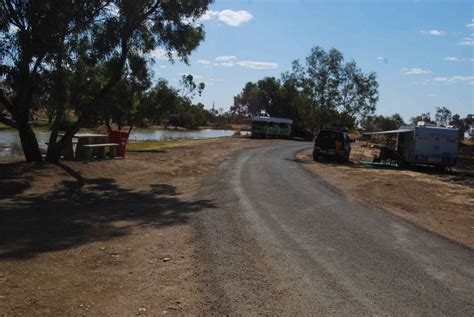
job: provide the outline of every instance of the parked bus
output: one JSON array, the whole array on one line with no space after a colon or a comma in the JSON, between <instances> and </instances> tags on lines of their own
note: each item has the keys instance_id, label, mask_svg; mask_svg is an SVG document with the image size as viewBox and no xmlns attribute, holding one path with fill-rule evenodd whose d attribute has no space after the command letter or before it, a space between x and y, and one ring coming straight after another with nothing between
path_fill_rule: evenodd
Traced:
<instances>
[{"instance_id":1,"label":"parked bus","mask_svg":"<svg viewBox=\"0 0 474 317\"><path fill-rule=\"evenodd\" d=\"M253 117L251 123L251 133L252 137L269 138L289 138L291 135L291 126L293 122L291 119L272 117Z\"/></svg>"}]
</instances>

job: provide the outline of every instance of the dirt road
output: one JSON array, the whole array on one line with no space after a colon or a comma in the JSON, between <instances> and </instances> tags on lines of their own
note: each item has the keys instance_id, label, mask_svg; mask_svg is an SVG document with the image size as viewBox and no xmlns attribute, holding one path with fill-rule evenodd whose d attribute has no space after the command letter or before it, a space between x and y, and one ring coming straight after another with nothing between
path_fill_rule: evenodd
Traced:
<instances>
[{"instance_id":1,"label":"dirt road","mask_svg":"<svg viewBox=\"0 0 474 317\"><path fill-rule=\"evenodd\" d=\"M126 159L98 161L90 163L69 162L59 165L0 164L0 315L131 315L252 313L289 314L362 314L392 312L406 313L469 314L472 308L467 301L472 297L472 252L384 213L351 201L342 192L305 169L304 158L294 159L294 151L311 145L297 142L238 138L180 142L164 148L142 147L140 152L128 153ZM289 146L263 147L277 144Z\"/></svg>"},{"instance_id":2,"label":"dirt road","mask_svg":"<svg viewBox=\"0 0 474 317\"><path fill-rule=\"evenodd\" d=\"M125 159L97 161L86 164L79 162L66 162L59 166L48 164L41 166L22 164L0 164L0 315L97 315L128 316L138 314L154 315L172 313L189 314L207 310L208 303L201 296L202 265L196 261L192 222L193 217L205 208L213 207L211 202L194 198L203 178L222 161L226 159L236 150L281 142L232 138L179 142L170 147L128 153Z\"/></svg>"},{"instance_id":3,"label":"dirt road","mask_svg":"<svg viewBox=\"0 0 474 317\"><path fill-rule=\"evenodd\" d=\"M196 232L202 244L201 255L208 265L205 275L210 288L208 300L217 313L255 314L384 315L474 315L474 254L472 250L430 233L389 214L349 200L342 192L319 177L303 168L294 158L295 153L309 146L297 144L279 145L245 151L220 166L207 181L198 198L212 202L213 208L205 208L198 216L201 224Z\"/></svg>"}]
</instances>

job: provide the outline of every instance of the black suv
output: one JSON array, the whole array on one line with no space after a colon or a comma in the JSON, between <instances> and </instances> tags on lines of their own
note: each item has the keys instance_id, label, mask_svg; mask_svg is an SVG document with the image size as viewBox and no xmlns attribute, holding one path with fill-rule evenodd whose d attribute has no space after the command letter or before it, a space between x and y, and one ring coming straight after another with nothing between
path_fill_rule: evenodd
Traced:
<instances>
[{"instance_id":1,"label":"black suv","mask_svg":"<svg viewBox=\"0 0 474 317\"><path fill-rule=\"evenodd\" d=\"M339 161L344 162L348 162L351 149L350 144L350 140L348 136L348 128L336 128L321 129L315 138L314 143L313 157L315 161L323 159L330 159Z\"/></svg>"}]
</instances>

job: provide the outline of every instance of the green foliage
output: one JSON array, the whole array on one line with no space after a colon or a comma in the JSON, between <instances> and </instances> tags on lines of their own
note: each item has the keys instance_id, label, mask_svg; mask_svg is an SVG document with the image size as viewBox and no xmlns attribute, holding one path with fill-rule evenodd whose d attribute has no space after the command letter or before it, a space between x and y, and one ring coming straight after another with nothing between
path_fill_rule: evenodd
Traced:
<instances>
[{"instance_id":1,"label":"green foliage","mask_svg":"<svg viewBox=\"0 0 474 317\"><path fill-rule=\"evenodd\" d=\"M436 110L435 119L437 126L441 126L445 127L448 126L450 121L451 121L452 115L451 111L448 108L444 107L437 107Z\"/></svg>"},{"instance_id":2,"label":"green foliage","mask_svg":"<svg viewBox=\"0 0 474 317\"><path fill-rule=\"evenodd\" d=\"M381 131L394 130L405 124L403 118L399 114L395 114L391 116L373 115L367 116L361 123L361 128L365 131L371 132L376 131Z\"/></svg>"},{"instance_id":3,"label":"green foliage","mask_svg":"<svg viewBox=\"0 0 474 317\"><path fill-rule=\"evenodd\" d=\"M74 124L74 120L72 119L68 116L63 116L59 124L59 129L65 131L66 131L71 128Z\"/></svg>"},{"instance_id":4,"label":"green foliage","mask_svg":"<svg viewBox=\"0 0 474 317\"><path fill-rule=\"evenodd\" d=\"M422 114L411 118L410 121L411 123L416 125L419 122L423 122L432 124L436 124L435 123L431 118L431 116L429 112L425 113L422 113Z\"/></svg>"},{"instance_id":5,"label":"green foliage","mask_svg":"<svg viewBox=\"0 0 474 317\"><path fill-rule=\"evenodd\" d=\"M177 90L169 86L165 80L159 79L157 83L147 94L144 99L144 106L143 110L145 113L145 117L150 119L154 123L159 123L166 118L175 113L179 103L180 103L180 98Z\"/></svg>"},{"instance_id":6,"label":"green foliage","mask_svg":"<svg viewBox=\"0 0 474 317\"><path fill-rule=\"evenodd\" d=\"M197 93L200 97L205 87L205 83L203 82L202 82L198 84L194 82L194 77L190 74L187 75L182 75L182 78L180 79L181 91L181 96L185 98L193 99L196 94Z\"/></svg>"},{"instance_id":7,"label":"green foliage","mask_svg":"<svg viewBox=\"0 0 474 317\"><path fill-rule=\"evenodd\" d=\"M262 105L261 94L256 83L248 82L243 89L242 93L234 97L234 104L231 108L231 111L236 114L243 115L253 115L260 112L264 109Z\"/></svg>"},{"instance_id":8,"label":"green foliage","mask_svg":"<svg viewBox=\"0 0 474 317\"><path fill-rule=\"evenodd\" d=\"M195 21L207 11L210 0L184 1L134 0L88 1L66 0L24 0L20 1L0 0L0 101L12 115L12 119L0 114L0 122L19 129L24 152L28 161L41 161L41 154L28 122L30 111L45 105L55 117L53 131L48 150L48 158L58 159L62 146L84 125L93 125L103 121L125 122L134 117L141 105L142 95L149 85L148 73L149 53L159 47L164 47L170 58L175 57L187 63L190 54L204 38L203 26ZM56 137L62 118L70 109L79 117L60 142L56 144ZM122 99L109 97L113 93L122 93Z\"/></svg>"},{"instance_id":9,"label":"green foliage","mask_svg":"<svg viewBox=\"0 0 474 317\"><path fill-rule=\"evenodd\" d=\"M240 94L234 97L234 105L230 108L234 114L243 115L256 115L264 112L272 116L291 118L294 122L294 131L315 131L325 126L333 124L341 124L353 128L368 115L374 112L378 98L378 84L374 73L364 75L353 60L345 64L342 54L334 48L327 53L319 47L314 47L307 58L304 66L298 61L294 61L292 65L292 71L284 74L278 79L271 77L264 78L256 83L248 82Z\"/></svg>"},{"instance_id":10,"label":"green foliage","mask_svg":"<svg viewBox=\"0 0 474 317\"><path fill-rule=\"evenodd\" d=\"M446 107L436 107L435 122L431 118L430 113L423 113L420 115L414 117L410 120L412 124L416 124L419 122L424 122L446 127L450 126L459 129L459 140L464 140L465 132L470 128L473 123L473 115L467 115L464 119L458 114L453 115L450 109Z\"/></svg>"}]
</instances>

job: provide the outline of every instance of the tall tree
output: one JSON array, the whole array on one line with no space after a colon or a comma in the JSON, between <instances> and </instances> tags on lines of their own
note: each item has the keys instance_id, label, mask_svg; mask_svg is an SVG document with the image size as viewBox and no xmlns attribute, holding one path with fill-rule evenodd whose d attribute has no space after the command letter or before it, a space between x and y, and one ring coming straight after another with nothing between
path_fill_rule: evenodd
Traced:
<instances>
[{"instance_id":1,"label":"tall tree","mask_svg":"<svg viewBox=\"0 0 474 317\"><path fill-rule=\"evenodd\" d=\"M365 118L361 123L361 127L366 131L372 132L373 131L381 131L394 130L399 128L400 126L405 124L403 118L399 114L395 114L391 116L375 115L370 115Z\"/></svg>"},{"instance_id":2,"label":"tall tree","mask_svg":"<svg viewBox=\"0 0 474 317\"><path fill-rule=\"evenodd\" d=\"M98 1L52 0L0 0L0 37L7 40L0 43L0 75L4 83L0 96L0 100L12 115L12 120L0 115L0 121L18 129L26 159L30 161L41 161L41 156L35 136L29 124L27 115L32 107L32 101L36 88L35 84L44 71L53 70L61 80L56 81L56 90L64 92L59 102L48 148L47 159L54 161L58 159L63 147L70 142L73 136L83 125L98 118L95 114L103 112L107 105L106 98L122 79L127 65L139 59L146 60L149 52L161 46L166 50L169 58L176 57L187 63L189 54L204 39L204 29L195 21L207 10L210 0L184 1L132 0ZM60 123L65 116L67 107L73 109L77 119L71 127L60 140L56 142ZM73 80L82 76L83 81ZM69 86L72 93L66 93ZM67 99L69 95L77 97ZM93 69L99 64L98 70Z\"/></svg>"},{"instance_id":3,"label":"tall tree","mask_svg":"<svg viewBox=\"0 0 474 317\"><path fill-rule=\"evenodd\" d=\"M260 113L263 109L261 97L258 87L255 83L247 82L241 93L234 97L234 103L231 107L231 111L236 114L245 116L252 115L256 115Z\"/></svg>"},{"instance_id":4,"label":"tall tree","mask_svg":"<svg viewBox=\"0 0 474 317\"><path fill-rule=\"evenodd\" d=\"M181 96L185 98L193 99L196 94L196 93L200 96L201 96L203 91L205 88L205 82L195 83L193 75L189 74L187 75L182 75L182 78L180 79L181 91Z\"/></svg>"},{"instance_id":5,"label":"tall tree","mask_svg":"<svg viewBox=\"0 0 474 317\"><path fill-rule=\"evenodd\" d=\"M264 111L272 116L281 116L293 119L295 127L300 130L316 130L332 123L337 123L352 127L366 116L374 112L378 98L378 84L374 73L365 74L359 69L354 61L345 63L342 54L334 49L327 52L316 46L307 58L304 66L298 61L292 62L292 71L282 74L281 79L270 77L264 78L256 83L248 82L240 94L234 97L234 105L230 108L233 113L243 115L254 115Z\"/></svg>"},{"instance_id":6,"label":"tall tree","mask_svg":"<svg viewBox=\"0 0 474 317\"><path fill-rule=\"evenodd\" d=\"M343 122L347 124L351 121L360 120L375 111L378 98L378 85L375 73L364 74L357 66L353 60L345 64L342 53L336 49L332 49L327 52L319 47L314 47L307 58L304 66L298 61L293 61L293 70L291 75L296 81L297 85L304 93L308 95L312 103L314 119L317 123L318 128L331 123Z\"/></svg>"},{"instance_id":7,"label":"tall tree","mask_svg":"<svg viewBox=\"0 0 474 317\"><path fill-rule=\"evenodd\" d=\"M422 113L422 114L411 118L410 121L412 124L417 125L418 123L419 122L423 122L432 124L436 123L431 119L431 115L430 112L426 112L428 113Z\"/></svg>"},{"instance_id":8,"label":"tall tree","mask_svg":"<svg viewBox=\"0 0 474 317\"><path fill-rule=\"evenodd\" d=\"M145 105L146 116L151 119L155 123L160 123L164 119L175 113L176 113L176 108L180 101L179 91L168 85L167 81L160 79L154 87L149 91L148 91L144 101Z\"/></svg>"},{"instance_id":9,"label":"tall tree","mask_svg":"<svg viewBox=\"0 0 474 317\"><path fill-rule=\"evenodd\" d=\"M459 114L454 114L451 118L449 124L453 126L459 130L459 139L460 141L464 140L465 134L465 133L469 128L468 118L463 119Z\"/></svg>"},{"instance_id":10,"label":"tall tree","mask_svg":"<svg viewBox=\"0 0 474 317\"><path fill-rule=\"evenodd\" d=\"M41 155L35 135L28 122L30 112L33 107L34 94L42 72L46 65L54 63L54 56L60 55L70 34L84 31L101 10L108 3L97 0L91 1L66 1L52 0L42 1L0 0L0 63L0 79L3 83L0 92L0 101L12 115L11 120L0 114L0 121L9 126L18 129L20 138L25 156L28 161L41 161Z\"/></svg>"},{"instance_id":11,"label":"tall tree","mask_svg":"<svg viewBox=\"0 0 474 317\"><path fill-rule=\"evenodd\" d=\"M437 126L444 126L444 127L448 126L450 121L451 121L452 116L452 112L446 107L437 107L436 110L435 118Z\"/></svg>"}]
</instances>

